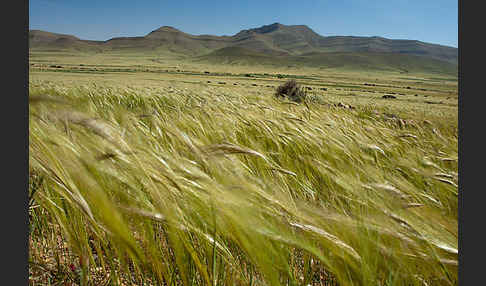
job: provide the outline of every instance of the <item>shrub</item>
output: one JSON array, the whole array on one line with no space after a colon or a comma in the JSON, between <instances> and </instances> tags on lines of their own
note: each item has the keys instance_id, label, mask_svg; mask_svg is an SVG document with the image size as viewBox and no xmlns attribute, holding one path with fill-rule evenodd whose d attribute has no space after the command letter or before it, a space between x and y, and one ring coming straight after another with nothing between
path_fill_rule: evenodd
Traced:
<instances>
[{"instance_id":1,"label":"shrub","mask_svg":"<svg viewBox=\"0 0 486 286\"><path fill-rule=\"evenodd\" d=\"M282 97L287 98L295 102L301 102L305 99L306 95L306 92L299 85L294 79L292 79L277 87L277 89L275 95L277 98Z\"/></svg>"}]
</instances>

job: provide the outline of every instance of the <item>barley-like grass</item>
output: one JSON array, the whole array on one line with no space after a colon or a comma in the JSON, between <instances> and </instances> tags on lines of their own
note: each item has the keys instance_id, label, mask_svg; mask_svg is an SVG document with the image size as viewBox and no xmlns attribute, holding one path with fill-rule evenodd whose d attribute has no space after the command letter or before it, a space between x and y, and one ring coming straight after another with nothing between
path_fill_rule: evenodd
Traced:
<instances>
[{"instance_id":1,"label":"barley-like grass","mask_svg":"<svg viewBox=\"0 0 486 286\"><path fill-rule=\"evenodd\" d=\"M457 121L439 114L413 116L400 106L383 108L356 101L354 110L332 106L332 96L319 103L293 104L274 98L272 92L260 95L224 88L187 88L183 85L151 87L116 86L96 83L73 85L31 80L29 120L29 160L31 191L35 190L34 203L31 209L30 266L32 270L44 268L43 273L66 273L64 279L98 286L101 282L170 285L456 285L458 253L457 204L458 200L457 171ZM391 110L398 118L386 116Z\"/></svg>"}]
</instances>

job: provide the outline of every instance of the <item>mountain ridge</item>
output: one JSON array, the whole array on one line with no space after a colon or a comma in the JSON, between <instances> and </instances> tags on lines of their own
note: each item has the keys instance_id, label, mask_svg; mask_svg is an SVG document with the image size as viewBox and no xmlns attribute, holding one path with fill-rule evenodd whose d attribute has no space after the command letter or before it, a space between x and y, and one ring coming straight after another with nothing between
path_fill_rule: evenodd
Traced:
<instances>
[{"instance_id":1,"label":"mountain ridge","mask_svg":"<svg viewBox=\"0 0 486 286\"><path fill-rule=\"evenodd\" d=\"M192 35L170 26L162 26L150 32L144 36L132 37L117 37L104 41L83 40L71 35L52 33L39 30L29 30L29 46L31 50L42 49L58 50L75 49L73 50L114 51L120 50L129 51L145 51L158 52L169 51L184 57L193 58L200 58L214 54L219 55L218 50L222 49L227 54L233 47L232 57L238 56L237 52L239 47L252 53L273 57L298 57L303 55L316 54L321 58L323 54L338 53L360 53L404 55L419 57L424 59L441 61L458 66L458 48L414 40L400 39L389 39L378 36L367 37L361 36L321 36L306 25L284 25L279 22L255 28L244 29L231 36L199 35ZM406 61L406 57L398 56Z\"/></svg>"}]
</instances>

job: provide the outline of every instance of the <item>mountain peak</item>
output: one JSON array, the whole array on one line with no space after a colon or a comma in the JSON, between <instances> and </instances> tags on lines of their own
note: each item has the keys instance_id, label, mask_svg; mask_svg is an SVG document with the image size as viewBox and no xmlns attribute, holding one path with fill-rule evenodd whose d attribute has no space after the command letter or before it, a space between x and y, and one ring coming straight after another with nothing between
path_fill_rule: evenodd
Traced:
<instances>
[{"instance_id":1,"label":"mountain peak","mask_svg":"<svg viewBox=\"0 0 486 286\"><path fill-rule=\"evenodd\" d=\"M276 29L285 27L286 26L280 23L276 22L275 23L268 25L267 26L271 27L276 28Z\"/></svg>"},{"instance_id":2,"label":"mountain peak","mask_svg":"<svg viewBox=\"0 0 486 286\"><path fill-rule=\"evenodd\" d=\"M161 31L168 32L181 32L181 31L171 26L163 26L154 31L152 32L163 32Z\"/></svg>"},{"instance_id":3,"label":"mountain peak","mask_svg":"<svg viewBox=\"0 0 486 286\"><path fill-rule=\"evenodd\" d=\"M270 33L283 28L286 26L279 23L273 23L273 24L261 26L261 27L248 30L256 33L263 34Z\"/></svg>"},{"instance_id":4,"label":"mountain peak","mask_svg":"<svg viewBox=\"0 0 486 286\"><path fill-rule=\"evenodd\" d=\"M234 36L245 36L255 34L265 34L273 32L282 29L286 26L276 22L276 23L271 24L262 26L257 28L246 29L242 30L237 34Z\"/></svg>"},{"instance_id":5,"label":"mountain peak","mask_svg":"<svg viewBox=\"0 0 486 286\"><path fill-rule=\"evenodd\" d=\"M163 26L151 32L144 37L155 39L166 38L167 36L171 37L173 37L169 35L180 34L186 34L181 31L173 27L169 26Z\"/></svg>"}]
</instances>

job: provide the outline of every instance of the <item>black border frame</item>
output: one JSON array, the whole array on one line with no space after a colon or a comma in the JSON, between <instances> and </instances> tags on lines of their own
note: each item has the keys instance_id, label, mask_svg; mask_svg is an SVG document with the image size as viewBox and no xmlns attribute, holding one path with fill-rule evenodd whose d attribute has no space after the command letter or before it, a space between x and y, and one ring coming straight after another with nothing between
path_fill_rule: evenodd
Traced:
<instances>
[{"instance_id":1,"label":"black border frame","mask_svg":"<svg viewBox=\"0 0 486 286\"><path fill-rule=\"evenodd\" d=\"M29 135L28 120L28 90L29 75L28 71L29 65L28 55L29 13L29 0L20 1L10 1L2 3L2 26L5 33L1 46L4 50L2 54L4 61L2 80L3 112L0 112L3 127L2 146L2 160L4 164L2 180L3 206L0 213L0 218L8 224L3 225L2 239L3 261L1 284L6 285L28 285L29 268L28 263L28 240L28 167L29 163L28 154Z\"/></svg>"}]
</instances>

